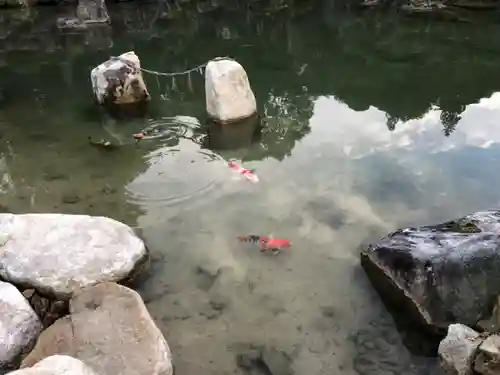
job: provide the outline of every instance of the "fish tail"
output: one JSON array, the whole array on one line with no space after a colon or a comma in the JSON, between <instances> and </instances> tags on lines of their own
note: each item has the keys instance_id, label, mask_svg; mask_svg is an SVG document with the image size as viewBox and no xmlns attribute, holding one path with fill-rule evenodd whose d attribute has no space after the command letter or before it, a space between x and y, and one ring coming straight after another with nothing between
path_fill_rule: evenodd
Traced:
<instances>
[{"instance_id":1,"label":"fish tail","mask_svg":"<svg viewBox=\"0 0 500 375\"><path fill-rule=\"evenodd\" d=\"M253 235L249 235L247 236L238 236L237 239L242 242L248 242L257 243L261 240L261 236Z\"/></svg>"}]
</instances>

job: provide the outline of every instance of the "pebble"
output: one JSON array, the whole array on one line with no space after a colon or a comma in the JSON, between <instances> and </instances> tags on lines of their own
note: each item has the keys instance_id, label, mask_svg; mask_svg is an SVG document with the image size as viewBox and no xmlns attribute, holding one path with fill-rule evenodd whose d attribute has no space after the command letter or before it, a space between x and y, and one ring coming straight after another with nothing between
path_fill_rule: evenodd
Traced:
<instances>
[{"instance_id":1,"label":"pebble","mask_svg":"<svg viewBox=\"0 0 500 375\"><path fill-rule=\"evenodd\" d=\"M66 204L74 204L79 202L83 198L81 198L76 194L64 194L62 198L62 202Z\"/></svg>"}]
</instances>

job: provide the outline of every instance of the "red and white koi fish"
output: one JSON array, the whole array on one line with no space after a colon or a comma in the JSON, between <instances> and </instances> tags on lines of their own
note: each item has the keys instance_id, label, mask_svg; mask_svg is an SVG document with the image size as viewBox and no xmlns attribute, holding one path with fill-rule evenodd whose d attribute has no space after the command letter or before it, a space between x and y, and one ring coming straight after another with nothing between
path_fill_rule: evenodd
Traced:
<instances>
[{"instance_id":1,"label":"red and white koi fish","mask_svg":"<svg viewBox=\"0 0 500 375\"><path fill-rule=\"evenodd\" d=\"M228 161L227 164L229 167L231 169L242 175L247 179L252 182L256 183L260 181L258 177L253 169L248 169L244 168L240 165L234 161Z\"/></svg>"},{"instance_id":2,"label":"red and white koi fish","mask_svg":"<svg viewBox=\"0 0 500 375\"><path fill-rule=\"evenodd\" d=\"M291 241L284 239L280 239L262 236L254 235L249 235L247 236L238 236L237 239L242 242L250 242L258 244L261 252L272 251L275 255L285 248L291 248Z\"/></svg>"}]
</instances>

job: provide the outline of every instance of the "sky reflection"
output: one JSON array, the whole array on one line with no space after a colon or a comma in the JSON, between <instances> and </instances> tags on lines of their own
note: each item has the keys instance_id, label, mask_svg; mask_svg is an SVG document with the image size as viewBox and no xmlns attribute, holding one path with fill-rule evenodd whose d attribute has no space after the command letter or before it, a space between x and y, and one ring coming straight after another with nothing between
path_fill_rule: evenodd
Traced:
<instances>
[{"instance_id":1,"label":"sky reflection","mask_svg":"<svg viewBox=\"0 0 500 375\"><path fill-rule=\"evenodd\" d=\"M323 144L330 144L340 148L345 155L352 159L362 158L377 152L394 152L398 150L414 151L418 153L436 153L469 146L481 148L487 148L500 141L500 127L496 126L500 119L500 93L495 93L489 97L481 99L478 103L467 105L462 113L455 130L449 137L443 137L443 127L440 117L442 113L438 106L433 106L420 118L397 122L394 131L388 131L386 114L373 106L364 111L354 111L345 104L338 101L332 96L322 96L315 99L313 114L309 124L313 130L310 135L305 137L304 142L311 147Z\"/></svg>"}]
</instances>

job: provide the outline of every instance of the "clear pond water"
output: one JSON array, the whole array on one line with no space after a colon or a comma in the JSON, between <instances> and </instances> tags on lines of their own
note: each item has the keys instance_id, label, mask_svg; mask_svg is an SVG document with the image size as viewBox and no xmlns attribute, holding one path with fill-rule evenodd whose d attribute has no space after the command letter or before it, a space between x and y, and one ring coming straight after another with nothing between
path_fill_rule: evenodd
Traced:
<instances>
[{"instance_id":1,"label":"clear pond water","mask_svg":"<svg viewBox=\"0 0 500 375\"><path fill-rule=\"evenodd\" d=\"M135 3L112 7L113 30L97 29L83 34L59 35L51 30L56 10L48 8L1 14L17 27L3 27L0 60L0 204L3 211L80 213L113 217L141 230L154 258L150 275L138 288L173 350L177 375L219 374L268 374L268 369L240 367L250 347L268 347L273 375L288 374L291 366L295 374L438 374L434 359L409 352L403 344L405 340L364 275L358 260L359 246L401 226L433 223L477 210L496 207L500 201L498 163L500 156L500 47L494 42L500 26L493 23L456 24L404 19L382 14L346 14L331 10L267 12L238 9L200 13L188 11L163 19L155 6L139 6ZM144 76L153 98L145 118L115 119L92 104L89 76L90 69L110 56L134 49L141 58L143 67L161 71L180 71L218 56L231 55L245 66L256 95L264 125L261 130L250 123L228 130L205 125L203 77L198 73L173 79ZM272 235L291 240L294 247L278 256L262 255L254 245L239 243L235 237L250 234ZM255 169L261 181L255 185L237 176L223 162L231 158L239 159L247 167ZM131 135L147 126L159 124L169 130L166 137L136 144ZM115 151L102 151L90 146L87 137L107 139L121 146ZM190 116L175 122L173 116Z\"/></svg>"}]
</instances>

